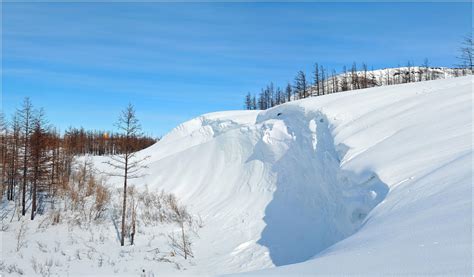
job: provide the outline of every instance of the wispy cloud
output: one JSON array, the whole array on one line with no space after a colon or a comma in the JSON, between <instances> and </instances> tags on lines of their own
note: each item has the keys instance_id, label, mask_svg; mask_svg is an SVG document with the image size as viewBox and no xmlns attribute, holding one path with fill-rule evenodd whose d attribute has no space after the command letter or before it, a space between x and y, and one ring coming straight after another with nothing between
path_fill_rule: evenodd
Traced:
<instances>
[{"instance_id":1,"label":"wispy cloud","mask_svg":"<svg viewBox=\"0 0 474 277\"><path fill-rule=\"evenodd\" d=\"M329 67L339 68L344 64L364 61L376 67L391 66L415 59L421 60L426 56L441 65L453 64L457 40L466 30L470 31L471 13L466 4L368 3L101 3L4 3L2 7L3 83L6 95L3 100L12 107L21 96L33 95L56 116L60 111L78 109L79 105L86 105L96 109L106 106L110 109L118 109L124 102L134 100L151 119L153 113L161 111L160 119L173 124L185 117L221 109L241 108L241 96L249 91L255 93L268 82L273 81L278 85L285 85L297 70L311 71L312 64L317 61ZM106 113L100 122L110 122L112 115ZM71 114L63 119L74 121ZM163 114L173 114L169 119Z\"/></svg>"}]
</instances>

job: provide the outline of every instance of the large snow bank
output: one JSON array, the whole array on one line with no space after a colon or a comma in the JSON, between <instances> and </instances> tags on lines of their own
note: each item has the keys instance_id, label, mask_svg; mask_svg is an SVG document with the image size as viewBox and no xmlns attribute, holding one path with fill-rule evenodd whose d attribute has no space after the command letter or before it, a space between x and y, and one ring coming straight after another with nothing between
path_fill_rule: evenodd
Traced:
<instances>
[{"instance_id":1,"label":"large snow bank","mask_svg":"<svg viewBox=\"0 0 474 277\"><path fill-rule=\"evenodd\" d=\"M197 213L201 214L206 225L196 246L196 271L200 273L217 274L246 271L308 261L296 265L280 267L262 273L344 274L348 273L433 274L467 274L471 272L472 102L472 76L449 79L360 90L291 102L263 112L229 112L205 115L180 125L160 142L142 153L153 158L148 177L137 182L174 192Z\"/></svg>"}]
</instances>

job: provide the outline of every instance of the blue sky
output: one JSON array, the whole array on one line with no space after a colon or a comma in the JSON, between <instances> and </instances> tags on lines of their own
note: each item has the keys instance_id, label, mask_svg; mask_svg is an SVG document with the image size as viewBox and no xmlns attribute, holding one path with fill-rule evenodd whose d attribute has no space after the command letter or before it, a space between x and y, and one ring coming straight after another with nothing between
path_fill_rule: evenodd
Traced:
<instances>
[{"instance_id":1,"label":"blue sky","mask_svg":"<svg viewBox=\"0 0 474 277\"><path fill-rule=\"evenodd\" d=\"M21 3L3 3L2 14L2 101L4 112L10 115L26 95L31 98L35 106L45 108L50 122L64 130L68 125L93 129L112 129L120 110L130 102L135 105L145 131L156 136L164 134L181 122L204 113L222 110L241 109L244 95L248 92L256 93L270 81L282 86L293 79L298 69L310 73L314 61L339 70L345 65L364 62L375 68L403 65L409 60L419 64L427 57L432 65L451 66L456 63L456 53L461 37L471 31L472 9L471 3L278 3Z\"/></svg>"}]
</instances>

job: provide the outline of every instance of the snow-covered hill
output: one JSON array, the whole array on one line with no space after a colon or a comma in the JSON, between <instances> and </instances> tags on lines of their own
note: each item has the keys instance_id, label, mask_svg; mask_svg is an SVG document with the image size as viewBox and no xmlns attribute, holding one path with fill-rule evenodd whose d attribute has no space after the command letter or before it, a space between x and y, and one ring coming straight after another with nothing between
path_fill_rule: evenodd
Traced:
<instances>
[{"instance_id":1,"label":"snow-covered hill","mask_svg":"<svg viewBox=\"0 0 474 277\"><path fill-rule=\"evenodd\" d=\"M472 102L472 76L464 77L368 89L291 102L266 111L227 112L204 115L179 126L155 145L143 151L143 155L151 155L153 160L147 177L139 182L174 192L195 212L201 214L206 224L196 245L196 272L212 274L232 273L281 266L264 273L337 274L341 273L440 274L471 274ZM305 262L290 266L283 265Z\"/></svg>"},{"instance_id":2,"label":"snow-covered hill","mask_svg":"<svg viewBox=\"0 0 474 277\"><path fill-rule=\"evenodd\" d=\"M472 275L472 76L463 77L373 88L340 93L290 102L265 111L232 111L207 114L181 124L156 144L140 152L139 156L150 156L147 176L131 181L136 187L175 193L192 214L201 216L203 225L193 240L194 258L181 267L154 259L149 251L159 248L162 254L168 247L161 235L151 237L150 229L138 231L135 246L119 247L91 231L90 239L78 239L71 231L60 241L67 228L55 229L55 238L46 238L47 232L32 237L75 248L81 242L94 252L66 251L61 273L78 274L140 274L143 269L155 276L186 274L211 276L228 274L273 275L344 275L348 274L371 275ZM2 235L4 258L9 265L23 258L13 250L16 231ZM101 227L100 236L115 236L109 228ZM103 267L94 257L98 253L107 257ZM102 157L96 157L96 165L105 170ZM17 263L24 269L29 265L30 260ZM120 187L120 180L110 179L110 183Z\"/></svg>"}]
</instances>

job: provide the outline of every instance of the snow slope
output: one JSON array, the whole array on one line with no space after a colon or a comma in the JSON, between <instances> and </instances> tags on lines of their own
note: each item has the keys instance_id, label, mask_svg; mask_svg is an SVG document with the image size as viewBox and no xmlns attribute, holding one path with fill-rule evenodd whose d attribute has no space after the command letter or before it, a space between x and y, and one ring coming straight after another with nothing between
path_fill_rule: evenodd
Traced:
<instances>
[{"instance_id":1,"label":"snow slope","mask_svg":"<svg viewBox=\"0 0 474 277\"><path fill-rule=\"evenodd\" d=\"M470 275L472 268L471 242L472 164L472 76L367 89L292 102L264 111L233 111L204 115L179 126L159 142L141 153L152 157L148 176L137 182L176 193L194 212L202 216L205 224L195 245L195 267L188 272L213 275L273 268L251 274L370 274L443 274Z\"/></svg>"}]
</instances>

